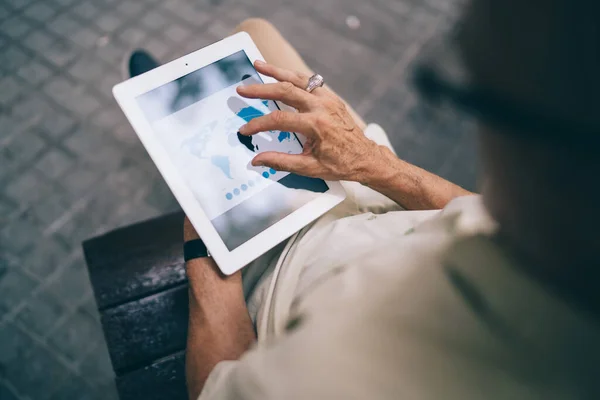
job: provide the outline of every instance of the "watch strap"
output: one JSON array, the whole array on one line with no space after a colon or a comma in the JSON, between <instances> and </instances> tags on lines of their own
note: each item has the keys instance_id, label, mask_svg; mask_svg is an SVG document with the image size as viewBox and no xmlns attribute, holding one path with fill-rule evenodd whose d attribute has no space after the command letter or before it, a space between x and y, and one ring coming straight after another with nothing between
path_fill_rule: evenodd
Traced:
<instances>
[{"instance_id":1,"label":"watch strap","mask_svg":"<svg viewBox=\"0 0 600 400\"><path fill-rule=\"evenodd\" d=\"M193 259L205 257L209 256L207 248L201 239L196 239L185 242L183 248L184 258L185 262Z\"/></svg>"}]
</instances>

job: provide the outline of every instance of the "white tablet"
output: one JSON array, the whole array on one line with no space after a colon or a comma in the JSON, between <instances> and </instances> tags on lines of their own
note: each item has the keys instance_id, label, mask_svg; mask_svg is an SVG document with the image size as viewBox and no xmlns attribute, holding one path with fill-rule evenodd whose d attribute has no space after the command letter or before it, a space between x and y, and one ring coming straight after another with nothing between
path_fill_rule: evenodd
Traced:
<instances>
[{"instance_id":1,"label":"white tablet","mask_svg":"<svg viewBox=\"0 0 600 400\"><path fill-rule=\"evenodd\" d=\"M238 270L293 234L341 202L346 196L340 183L310 178L262 167L253 167L250 162L257 153L266 150L301 154L304 138L292 132L269 131L248 137L238 134L239 127L251 119L285 106L273 102L241 98L236 91L236 86L245 84L275 82L272 78L261 75L253 67L254 60L263 58L248 34L242 32L115 86L113 93L147 151L223 273L230 274Z\"/></svg>"}]
</instances>

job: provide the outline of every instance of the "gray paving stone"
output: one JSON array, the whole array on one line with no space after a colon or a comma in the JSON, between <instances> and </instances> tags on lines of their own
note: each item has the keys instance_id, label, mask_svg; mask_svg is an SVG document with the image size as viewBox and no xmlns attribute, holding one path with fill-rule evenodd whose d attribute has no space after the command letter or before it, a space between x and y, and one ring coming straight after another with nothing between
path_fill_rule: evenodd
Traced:
<instances>
[{"instance_id":1,"label":"gray paving stone","mask_svg":"<svg viewBox=\"0 0 600 400\"><path fill-rule=\"evenodd\" d=\"M13 116L21 120L38 122L42 120L43 118L51 116L54 109L50 102L44 97L37 92L30 92L19 98L17 102L13 104L11 110Z\"/></svg>"},{"instance_id":2,"label":"gray paving stone","mask_svg":"<svg viewBox=\"0 0 600 400\"><path fill-rule=\"evenodd\" d=\"M163 38L151 37L144 41L141 47L145 49L153 55L156 59L161 60L169 53L171 44L166 43Z\"/></svg>"},{"instance_id":3,"label":"gray paving stone","mask_svg":"<svg viewBox=\"0 0 600 400\"><path fill-rule=\"evenodd\" d=\"M8 385L1 382L0 383L0 399L5 400L19 400L19 399L15 393L7 386Z\"/></svg>"},{"instance_id":4,"label":"gray paving stone","mask_svg":"<svg viewBox=\"0 0 600 400\"><path fill-rule=\"evenodd\" d=\"M115 10L111 12L107 12L102 14L97 18L93 21L99 28L105 32L110 33L114 32L118 28L122 26L125 22L125 18L119 15Z\"/></svg>"},{"instance_id":5,"label":"gray paving stone","mask_svg":"<svg viewBox=\"0 0 600 400\"><path fill-rule=\"evenodd\" d=\"M82 58L78 60L70 67L69 72L75 79L81 82L92 81L99 77L104 73L105 69L103 63L98 61L97 57L90 55L90 56Z\"/></svg>"},{"instance_id":6,"label":"gray paving stone","mask_svg":"<svg viewBox=\"0 0 600 400\"><path fill-rule=\"evenodd\" d=\"M13 363L21 363L24 358L30 353L34 346L34 342L28 334L11 322L7 322L3 323L0 323L0 376L4 376L7 366Z\"/></svg>"},{"instance_id":7,"label":"gray paving stone","mask_svg":"<svg viewBox=\"0 0 600 400\"><path fill-rule=\"evenodd\" d=\"M164 7L184 21L185 21L194 26L198 27L202 26L207 23L210 19L210 14L206 13L206 8L200 4L192 2L171 2L169 3L163 3Z\"/></svg>"},{"instance_id":8,"label":"gray paving stone","mask_svg":"<svg viewBox=\"0 0 600 400\"><path fill-rule=\"evenodd\" d=\"M28 330L33 332L41 338L46 337L49 332L54 328L66 311L66 308L59 303L54 297L46 294L38 294L28 300L26 305L17 315L15 320Z\"/></svg>"},{"instance_id":9,"label":"gray paving stone","mask_svg":"<svg viewBox=\"0 0 600 400\"><path fill-rule=\"evenodd\" d=\"M52 179L56 179L61 177L74 166L76 160L75 160L63 151L57 148L54 148L44 154L41 158L34 166L47 177Z\"/></svg>"},{"instance_id":10,"label":"gray paving stone","mask_svg":"<svg viewBox=\"0 0 600 400\"><path fill-rule=\"evenodd\" d=\"M144 9L144 5L138 2L128 1L130 2L121 2L119 6L116 9L117 12L128 17L134 17L140 15Z\"/></svg>"},{"instance_id":11,"label":"gray paving stone","mask_svg":"<svg viewBox=\"0 0 600 400\"><path fill-rule=\"evenodd\" d=\"M11 268L0 277L0 292L3 296L0 296L0 318L5 315L26 300L30 296L30 292L37 286L37 282L33 279L20 271L16 268Z\"/></svg>"},{"instance_id":12,"label":"gray paving stone","mask_svg":"<svg viewBox=\"0 0 600 400\"><path fill-rule=\"evenodd\" d=\"M26 90L25 87L24 82L18 78L14 76L7 76L7 77L0 79L0 104L7 104L13 101Z\"/></svg>"},{"instance_id":13,"label":"gray paving stone","mask_svg":"<svg viewBox=\"0 0 600 400\"><path fill-rule=\"evenodd\" d=\"M151 31L157 31L161 30L169 24L172 21L162 13L153 9L144 14L144 16L139 20L143 27Z\"/></svg>"},{"instance_id":14,"label":"gray paving stone","mask_svg":"<svg viewBox=\"0 0 600 400\"><path fill-rule=\"evenodd\" d=\"M67 14L60 14L60 15L48 23L46 26L50 31L62 37L67 39L71 37L74 33L80 31L85 26L77 20Z\"/></svg>"},{"instance_id":15,"label":"gray paving stone","mask_svg":"<svg viewBox=\"0 0 600 400\"><path fill-rule=\"evenodd\" d=\"M126 45L116 41L113 37L109 42L98 48L95 54L96 57L98 57L99 61L104 61L106 64L120 66L121 62L128 50Z\"/></svg>"},{"instance_id":16,"label":"gray paving stone","mask_svg":"<svg viewBox=\"0 0 600 400\"><path fill-rule=\"evenodd\" d=\"M45 147L45 142L32 132L28 131L21 132L15 131L15 135L11 136L10 141L5 145L0 147L0 160L3 167L0 170L0 177L3 177L3 173L8 174L20 167L32 161Z\"/></svg>"},{"instance_id":17,"label":"gray paving stone","mask_svg":"<svg viewBox=\"0 0 600 400\"><path fill-rule=\"evenodd\" d=\"M130 164L130 167L123 167L118 170L113 172L107 176L104 187L106 191L122 198L131 198L131 196L139 191L139 187L133 183L138 182L143 182L147 177L145 172L136 166Z\"/></svg>"},{"instance_id":18,"label":"gray paving stone","mask_svg":"<svg viewBox=\"0 0 600 400\"><path fill-rule=\"evenodd\" d=\"M164 34L166 38L170 39L173 43L177 44L182 42L193 34L191 30L179 25L171 25L164 30Z\"/></svg>"},{"instance_id":19,"label":"gray paving stone","mask_svg":"<svg viewBox=\"0 0 600 400\"><path fill-rule=\"evenodd\" d=\"M139 45L144 39L148 34L147 32L142 29L135 27L128 27L119 35L119 39L125 44L131 48L135 48L139 46Z\"/></svg>"},{"instance_id":20,"label":"gray paving stone","mask_svg":"<svg viewBox=\"0 0 600 400\"><path fill-rule=\"evenodd\" d=\"M0 32L13 39L18 39L23 36L33 28L30 22L24 18L19 16L13 16L0 23Z\"/></svg>"},{"instance_id":21,"label":"gray paving stone","mask_svg":"<svg viewBox=\"0 0 600 400\"><path fill-rule=\"evenodd\" d=\"M54 110L52 114L47 117L40 120L37 126L37 128L42 134L55 140L63 137L71 132L74 128L77 120L61 111Z\"/></svg>"},{"instance_id":22,"label":"gray paving stone","mask_svg":"<svg viewBox=\"0 0 600 400\"><path fill-rule=\"evenodd\" d=\"M100 128L106 131L112 131L114 127L120 123L125 122L125 119L121 110L121 109L115 106L106 107L99 110L98 113L94 114L90 119L91 124Z\"/></svg>"},{"instance_id":23,"label":"gray paving stone","mask_svg":"<svg viewBox=\"0 0 600 400\"><path fill-rule=\"evenodd\" d=\"M94 20L98 14L101 10L97 7L93 1L84 1L77 4L72 7L70 11L79 17L86 20Z\"/></svg>"},{"instance_id":24,"label":"gray paving stone","mask_svg":"<svg viewBox=\"0 0 600 400\"><path fill-rule=\"evenodd\" d=\"M0 236L2 247L8 248L12 254L19 255L19 257L16 261L21 262L21 255L25 254L33 248L38 238L42 236L42 231L34 216L27 207L27 204L23 204L22 202L18 202L19 208L17 213L9 219L10 223L2 227L0 231Z\"/></svg>"},{"instance_id":25,"label":"gray paving stone","mask_svg":"<svg viewBox=\"0 0 600 400\"><path fill-rule=\"evenodd\" d=\"M110 136L103 133L102 131L94 130L89 126L87 129L78 131L72 135L65 141L65 145L84 162L88 165L99 168L99 172L114 168L118 166L123 156L117 149L116 144L112 143Z\"/></svg>"},{"instance_id":26,"label":"gray paving stone","mask_svg":"<svg viewBox=\"0 0 600 400\"><path fill-rule=\"evenodd\" d=\"M95 388L93 388L82 378L78 376L74 376L60 386L50 398L52 400L96 400L104 397L103 394L97 392ZM117 398L111 397L107 397L107 399L112 399L117 400Z\"/></svg>"},{"instance_id":27,"label":"gray paving stone","mask_svg":"<svg viewBox=\"0 0 600 400\"><path fill-rule=\"evenodd\" d=\"M33 2L33 0L5 0L6 4L10 7L15 10L19 10L24 8L29 4Z\"/></svg>"},{"instance_id":28,"label":"gray paving stone","mask_svg":"<svg viewBox=\"0 0 600 400\"><path fill-rule=\"evenodd\" d=\"M0 147L2 149L1 144L6 143L10 140L17 131L21 132L20 126L22 125L10 115L0 113Z\"/></svg>"},{"instance_id":29,"label":"gray paving stone","mask_svg":"<svg viewBox=\"0 0 600 400\"><path fill-rule=\"evenodd\" d=\"M35 245L26 253L21 258L21 262L23 267L43 281L47 280L57 269L63 265L68 255L64 245L57 235L44 236L44 240L38 240Z\"/></svg>"},{"instance_id":30,"label":"gray paving stone","mask_svg":"<svg viewBox=\"0 0 600 400\"><path fill-rule=\"evenodd\" d=\"M17 73L23 80L34 86L39 84L45 81L52 75L52 71L48 68L36 60L32 60L18 68Z\"/></svg>"},{"instance_id":31,"label":"gray paving stone","mask_svg":"<svg viewBox=\"0 0 600 400\"><path fill-rule=\"evenodd\" d=\"M7 8L5 5L1 4L0 5L0 21L4 20L12 14L12 9Z\"/></svg>"},{"instance_id":32,"label":"gray paving stone","mask_svg":"<svg viewBox=\"0 0 600 400\"><path fill-rule=\"evenodd\" d=\"M68 213L70 206L65 197L62 193L53 193L41 199L33 206L32 213L44 231L47 229L64 215Z\"/></svg>"},{"instance_id":33,"label":"gray paving stone","mask_svg":"<svg viewBox=\"0 0 600 400\"><path fill-rule=\"evenodd\" d=\"M86 92L82 92L75 96L68 98L64 105L68 109L81 118L85 118L91 115L101 107L101 104L97 97L93 95Z\"/></svg>"},{"instance_id":34,"label":"gray paving stone","mask_svg":"<svg viewBox=\"0 0 600 400\"><path fill-rule=\"evenodd\" d=\"M143 199L147 204L153 207L158 210L177 210L179 207L177 202L172 193L168 187L163 180L156 176L157 179L153 180L152 186L148 195Z\"/></svg>"},{"instance_id":35,"label":"gray paving stone","mask_svg":"<svg viewBox=\"0 0 600 400\"><path fill-rule=\"evenodd\" d=\"M113 133L116 139L120 142L129 145L139 145L139 139L137 135L131 126L128 121L124 121L113 129Z\"/></svg>"},{"instance_id":36,"label":"gray paving stone","mask_svg":"<svg viewBox=\"0 0 600 400\"><path fill-rule=\"evenodd\" d=\"M69 370L60 362L56 358L51 351L40 345L36 345L27 356L19 362L15 362L7 366L6 371L6 375L8 379L17 389L20 393L25 394L29 397L42 400L48 399L64 380L70 376Z\"/></svg>"},{"instance_id":37,"label":"gray paving stone","mask_svg":"<svg viewBox=\"0 0 600 400\"><path fill-rule=\"evenodd\" d=\"M7 223L7 220L10 215L14 212L15 212L16 208L14 201L9 201L8 199L0 197L0 224L4 224Z\"/></svg>"},{"instance_id":38,"label":"gray paving stone","mask_svg":"<svg viewBox=\"0 0 600 400\"><path fill-rule=\"evenodd\" d=\"M73 46L75 45L66 40L60 39L55 41L54 41L47 47L39 51L39 54L47 60L53 65L60 70L64 66L71 61L76 58L77 52Z\"/></svg>"},{"instance_id":39,"label":"gray paving stone","mask_svg":"<svg viewBox=\"0 0 600 400\"><path fill-rule=\"evenodd\" d=\"M31 32L24 37L20 42L23 46L34 52L40 52L45 50L57 40L57 37L52 34L48 31L44 29L38 29Z\"/></svg>"},{"instance_id":40,"label":"gray paving stone","mask_svg":"<svg viewBox=\"0 0 600 400\"><path fill-rule=\"evenodd\" d=\"M48 291L53 294L65 304L73 307L82 303L91 293L91 289L87 269L81 254L71 262L66 268L62 269L61 275L55 278L48 287Z\"/></svg>"},{"instance_id":41,"label":"gray paving stone","mask_svg":"<svg viewBox=\"0 0 600 400\"><path fill-rule=\"evenodd\" d=\"M85 165L79 165L78 168L74 169L67 173L67 175L62 178L62 184L71 196L71 198L75 200L81 197L89 189L101 179L100 171L97 171Z\"/></svg>"},{"instance_id":42,"label":"gray paving stone","mask_svg":"<svg viewBox=\"0 0 600 400\"><path fill-rule=\"evenodd\" d=\"M68 6L80 0L52 0L55 2L59 5L62 6Z\"/></svg>"},{"instance_id":43,"label":"gray paving stone","mask_svg":"<svg viewBox=\"0 0 600 400\"><path fill-rule=\"evenodd\" d=\"M55 15L57 11L50 5L45 2L37 2L26 8L23 12L24 15L29 18L36 21L43 22L47 21Z\"/></svg>"},{"instance_id":44,"label":"gray paving stone","mask_svg":"<svg viewBox=\"0 0 600 400\"><path fill-rule=\"evenodd\" d=\"M69 36L71 40L80 46L84 48L91 48L96 45L98 41L103 35L97 32L88 26L84 26L79 29Z\"/></svg>"},{"instance_id":45,"label":"gray paving stone","mask_svg":"<svg viewBox=\"0 0 600 400\"><path fill-rule=\"evenodd\" d=\"M31 204L40 198L52 192L53 188L41 174L33 169L30 169L25 172L17 176L6 185L5 194L22 204Z\"/></svg>"},{"instance_id":46,"label":"gray paving stone","mask_svg":"<svg viewBox=\"0 0 600 400\"><path fill-rule=\"evenodd\" d=\"M20 49L14 46L8 46L0 55L0 68L8 72L12 72L20 67L30 60L30 57Z\"/></svg>"},{"instance_id":47,"label":"gray paving stone","mask_svg":"<svg viewBox=\"0 0 600 400\"><path fill-rule=\"evenodd\" d=\"M85 313L76 311L65 320L49 335L48 340L50 348L63 354L70 362L79 363L86 355L90 351L94 348L101 339L101 327L95 320Z\"/></svg>"}]
</instances>

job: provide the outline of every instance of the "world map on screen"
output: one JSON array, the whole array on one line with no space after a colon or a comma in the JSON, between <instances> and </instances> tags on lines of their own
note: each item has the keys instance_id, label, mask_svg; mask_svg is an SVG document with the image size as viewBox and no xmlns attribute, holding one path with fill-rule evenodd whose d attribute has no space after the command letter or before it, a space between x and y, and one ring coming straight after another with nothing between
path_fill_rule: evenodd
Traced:
<instances>
[{"instance_id":1,"label":"world map on screen","mask_svg":"<svg viewBox=\"0 0 600 400\"><path fill-rule=\"evenodd\" d=\"M187 148L191 154L200 159L205 159L210 160L211 164L220 170L223 175L229 179L234 179L231 173L231 161L228 155L222 154L210 154L206 146L211 138L211 133L217 125L218 121L214 121L201 128L200 132L182 143L182 147ZM260 150L260 140L255 136L246 136L239 133L236 128L236 131L229 134L233 139L228 141L229 146L243 146L250 151L255 152ZM232 126L239 126L241 122L249 122L253 119L258 117L265 116L264 112L252 106L248 106L243 108L236 113L236 117L242 121L238 122L232 121ZM279 132L271 132L276 135L278 142L290 141L292 136L290 132L283 131ZM268 108L268 101L263 101L263 104Z\"/></svg>"}]
</instances>

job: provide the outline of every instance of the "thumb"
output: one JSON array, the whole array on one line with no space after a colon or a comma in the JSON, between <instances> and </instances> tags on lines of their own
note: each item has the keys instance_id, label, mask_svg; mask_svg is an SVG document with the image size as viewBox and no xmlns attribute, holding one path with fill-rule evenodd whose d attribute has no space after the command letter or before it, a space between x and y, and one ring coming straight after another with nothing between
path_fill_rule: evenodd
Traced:
<instances>
[{"instance_id":1,"label":"thumb","mask_svg":"<svg viewBox=\"0 0 600 400\"><path fill-rule=\"evenodd\" d=\"M283 171L297 173L301 175L309 175L309 171L312 170L316 162L312 157L301 154L289 154L269 151L258 154L252 161L252 166L266 166L274 169L278 171Z\"/></svg>"}]
</instances>

